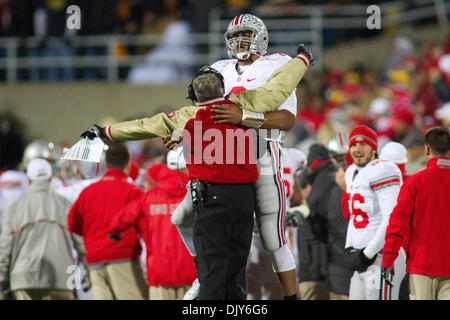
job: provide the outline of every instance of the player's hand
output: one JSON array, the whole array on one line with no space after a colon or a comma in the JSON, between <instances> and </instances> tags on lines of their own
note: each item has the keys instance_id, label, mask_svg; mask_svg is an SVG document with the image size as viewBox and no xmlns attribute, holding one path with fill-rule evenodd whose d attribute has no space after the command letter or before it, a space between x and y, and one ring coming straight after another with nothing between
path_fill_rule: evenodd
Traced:
<instances>
[{"instance_id":1,"label":"player's hand","mask_svg":"<svg viewBox=\"0 0 450 320\"><path fill-rule=\"evenodd\" d=\"M369 266L375 261L375 257L371 258L369 258L363 253L364 249L356 249L352 247L348 247L350 248L345 249L344 256L346 264L349 269L353 271L357 271L362 272L366 270L368 266Z\"/></svg>"},{"instance_id":2,"label":"player's hand","mask_svg":"<svg viewBox=\"0 0 450 320\"><path fill-rule=\"evenodd\" d=\"M211 111L218 114L218 115L210 117L213 119L218 120L214 122L217 124L222 124L226 123L231 124L236 124L234 125L240 124L242 117L242 109L235 105L214 105L212 106Z\"/></svg>"},{"instance_id":3,"label":"player's hand","mask_svg":"<svg viewBox=\"0 0 450 320\"><path fill-rule=\"evenodd\" d=\"M162 138L164 144L167 149L171 150L175 149L182 140L182 136L181 139L177 141L172 138L172 135L167 135L163 137Z\"/></svg>"},{"instance_id":4,"label":"player's hand","mask_svg":"<svg viewBox=\"0 0 450 320\"><path fill-rule=\"evenodd\" d=\"M388 285L392 287L393 285L392 279L395 273L394 271L394 267L390 267L388 268L382 267L382 275Z\"/></svg>"},{"instance_id":5,"label":"player's hand","mask_svg":"<svg viewBox=\"0 0 450 320\"><path fill-rule=\"evenodd\" d=\"M122 239L122 238L121 234L109 233L108 234L108 239L112 240L113 241L121 241Z\"/></svg>"},{"instance_id":6,"label":"player's hand","mask_svg":"<svg viewBox=\"0 0 450 320\"><path fill-rule=\"evenodd\" d=\"M297 53L300 54L302 53L303 54L307 56L309 60L309 64L312 65L314 64L314 58L311 50L307 49L304 44L300 44L298 48L297 49Z\"/></svg>"},{"instance_id":7,"label":"player's hand","mask_svg":"<svg viewBox=\"0 0 450 320\"><path fill-rule=\"evenodd\" d=\"M376 257L371 258L367 257L363 250L366 248L364 248L360 250L361 260L361 262L364 267L368 267L369 266L374 262L375 258Z\"/></svg>"},{"instance_id":8,"label":"player's hand","mask_svg":"<svg viewBox=\"0 0 450 320\"><path fill-rule=\"evenodd\" d=\"M306 204L302 204L302 205L291 208L287 211L286 216L286 224L289 226L298 226L304 222L306 220L310 213L309 209Z\"/></svg>"},{"instance_id":9,"label":"player's hand","mask_svg":"<svg viewBox=\"0 0 450 320\"><path fill-rule=\"evenodd\" d=\"M302 216L299 211L288 211L286 214L286 219L285 221L287 226L292 226L296 227L300 225L304 220Z\"/></svg>"},{"instance_id":10,"label":"player's hand","mask_svg":"<svg viewBox=\"0 0 450 320\"><path fill-rule=\"evenodd\" d=\"M107 138L104 132L103 128L95 124L89 127L88 130L85 131L79 136L83 138L89 138L87 139L94 140L95 138L99 138L103 140L107 139Z\"/></svg>"}]
</instances>

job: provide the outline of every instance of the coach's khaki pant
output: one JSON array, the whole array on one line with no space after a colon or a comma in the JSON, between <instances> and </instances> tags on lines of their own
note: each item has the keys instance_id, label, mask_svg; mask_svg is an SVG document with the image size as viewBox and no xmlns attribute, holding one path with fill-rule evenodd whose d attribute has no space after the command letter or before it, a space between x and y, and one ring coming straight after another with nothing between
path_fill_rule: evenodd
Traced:
<instances>
[{"instance_id":1,"label":"coach's khaki pant","mask_svg":"<svg viewBox=\"0 0 450 320\"><path fill-rule=\"evenodd\" d=\"M15 298L18 300L74 300L75 296L73 291L69 290L47 289L26 289L22 290L18 290L14 291Z\"/></svg>"},{"instance_id":2,"label":"coach's khaki pant","mask_svg":"<svg viewBox=\"0 0 450 320\"><path fill-rule=\"evenodd\" d=\"M414 274L409 274L410 300L450 300L450 277L439 277L429 276Z\"/></svg>"},{"instance_id":3,"label":"coach's khaki pant","mask_svg":"<svg viewBox=\"0 0 450 320\"><path fill-rule=\"evenodd\" d=\"M299 292L300 300L329 300L329 292L326 283L323 281L304 281L299 283Z\"/></svg>"},{"instance_id":4,"label":"coach's khaki pant","mask_svg":"<svg viewBox=\"0 0 450 320\"><path fill-rule=\"evenodd\" d=\"M150 286L149 289L149 300L182 300L184 296L191 286L192 285L188 285L184 286L167 287L161 286Z\"/></svg>"},{"instance_id":5,"label":"coach's khaki pant","mask_svg":"<svg viewBox=\"0 0 450 320\"><path fill-rule=\"evenodd\" d=\"M89 270L89 274L92 287L93 295L94 300L147 300L148 296L148 287L142 270L139 261L127 261L107 264L106 266L99 269Z\"/></svg>"},{"instance_id":6,"label":"coach's khaki pant","mask_svg":"<svg viewBox=\"0 0 450 320\"><path fill-rule=\"evenodd\" d=\"M330 291L329 296L330 300L349 300L349 296L347 295L335 293Z\"/></svg>"}]
</instances>

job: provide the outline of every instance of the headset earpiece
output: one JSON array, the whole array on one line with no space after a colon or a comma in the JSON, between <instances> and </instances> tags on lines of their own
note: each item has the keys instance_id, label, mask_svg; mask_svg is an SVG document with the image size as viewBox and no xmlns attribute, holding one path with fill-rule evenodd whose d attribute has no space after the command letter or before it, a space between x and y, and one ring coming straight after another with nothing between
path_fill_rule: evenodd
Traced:
<instances>
[{"instance_id":1,"label":"headset earpiece","mask_svg":"<svg viewBox=\"0 0 450 320\"><path fill-rule=\"evenodd\" d=\"M193 80L189 85L187 91L188 89L188 97L187 95L186 99L190 99L191 100L193 104L195 104L197 100L195 93L195 91L193 87Z\"/></svg>"},{"instance_id":2,"label":"headset earpiece","mask_svg":"<svg viewBox=\"0 0 450 320\"><path fill-rule=\"evenodd\" d=\"M199 76L207 73L211 73L215 74L219 78L221 82L222 88L225 88L224 81L224 79L221 73L215 69L207 65L205 65L199 70L192 80L188 87L188 95L186 98L191 100L194 105L196 101L197 103L197 98L195 94L195 91L193 87L193 81Z\"/></svg>"}]
</instances>

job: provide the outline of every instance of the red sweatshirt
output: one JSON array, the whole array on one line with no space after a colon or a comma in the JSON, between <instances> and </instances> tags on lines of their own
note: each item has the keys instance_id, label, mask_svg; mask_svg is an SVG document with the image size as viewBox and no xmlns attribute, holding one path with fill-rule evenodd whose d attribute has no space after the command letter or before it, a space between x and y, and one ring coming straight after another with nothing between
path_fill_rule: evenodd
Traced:
<instances>
[{"instance_id":1,"label":"red sweatshirt","mask_svg":"<svg viewBox=\"0 0 450 320\"><path fill-rule=\"evenodd\" d=\"M255 182L258 177L255 147L254 143L253 132L244 127L228 124L215 124L215 120L210 117L217 114L210 112L212 105L227 104L232 104L232 102L221 98L207 101L197 104L200 106L207 106L206 109L201 109L196 113L196 117L188 121L185 126L185 130L190 133L190 140L183 136L183 141L185 145L185 156L190 180L199 179L206 182L227 184L238 183L246 183Z\"/></svg>"},{"instance_id":2,"label":"red sweatshirt","mask_svg":"<svg viewBox=\"0 0 450 320\"><path fill-rule=\"evenodd\" d=\"M70 231L82 236L86 251L86 260L88 264L112 261L117 260L138 260L141 252L141 246L135 229L129 229L123 236L123 240L119 242L115 242L108 239L107 235L110 222L117 213L128 203L142 196L144 192L141 188L127 181L127 176L123 171L116 169L108 169L100 180L92 184L83 190L77 200L73 205L68 216L68 227Z\"/></svg>"},{"instance_id":3,"label":"red sweatshirt","mask_svg":"<svg viewBox=\"0 0 450 320\"><path fill-rule=\"evenodd\" d=\"M180 178L183 185L187 185L188 179L186 174L172 170L164 165L158 172L155 178L157 184L141 198L131 203L121 210L110 223L109 233L119 233L133 226L137 226L145 242L147 249L146 267L147 271L147 278L149 286L164 286L168 287L190 285L197 278L194 260L187 250L176 228L171 222L171 215L179 203L185 198L186 188L180 186Z\"/></svg>"},{"instance_id":4,"label":"red sweatshirt","mask_svg":"<svg viewBox=\"0 0 450 320\"><path fill-rule=\"evenodd\" d=\"M407 273L431 276L450 277L450 238L449 234L450 226L450 158L443 157L429 159L426 169L416 174L409 176L408 180L402 185L398 197L397 204L391 215L385 238L385 244L383 248L383 267L392 267L405 237L408 237L407 260Z\"/></svg>"}]
</instances>

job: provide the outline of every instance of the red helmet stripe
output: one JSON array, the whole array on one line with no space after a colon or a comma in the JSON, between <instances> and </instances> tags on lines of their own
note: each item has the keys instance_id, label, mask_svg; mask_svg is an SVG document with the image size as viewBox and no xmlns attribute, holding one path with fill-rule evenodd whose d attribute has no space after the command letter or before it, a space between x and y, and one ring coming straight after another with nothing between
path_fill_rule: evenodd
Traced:
<instances>
[{"instance_id":1,"label":"red helmet stripe","mask_svg":"<svg viewBox=\"0 0 450 320\"><path fill-rule=\"evenodd\" d=\"M239 24L239 21L242 15L238 15L235 19L233 25L236 26Z\"/></svg>"},{"instance_id":2,"label":"red helmet stripe","mask_svg":"<svg viewBox=\"0 0 450 320\"><path fill-rule=\"evenodd\" d=\"M341 147L344 145L344 140L343 142L342 134L340 133L338 133L339 142Z\"/></svg>"}]
</instances>

